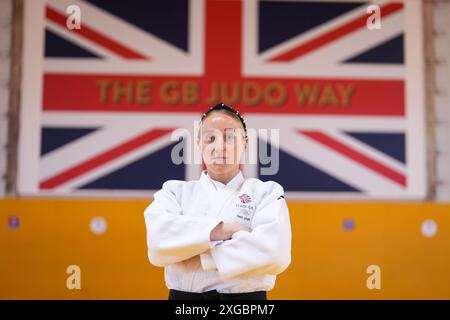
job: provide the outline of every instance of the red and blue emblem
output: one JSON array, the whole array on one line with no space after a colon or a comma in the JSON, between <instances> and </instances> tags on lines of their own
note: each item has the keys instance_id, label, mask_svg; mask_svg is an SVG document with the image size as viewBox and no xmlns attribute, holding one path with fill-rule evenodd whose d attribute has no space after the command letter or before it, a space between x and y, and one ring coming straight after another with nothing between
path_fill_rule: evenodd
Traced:
<instances>
[{"instance_id":1,"label":"red and blue emblem","mask_svg":"<svg viewBox=\"0 0 450 320\"><path fill-rule=\"evenodd\" d=\"M18 229L20 226L20 221L19 217L15 216L9 216L8 219L8 225L10 229Z\"/></svg>"},{"instance_id":2,"label":"red and blue emblem","mask_svg":"<svg viewBox=\"0 0 450 320\"><path fill-rule=\"evenodd\" d=\"M243 203L248 203L252 201L252 200L250 196L246 194L243 194L239 196L240 201Z\"/></svg>"}]
</instances>

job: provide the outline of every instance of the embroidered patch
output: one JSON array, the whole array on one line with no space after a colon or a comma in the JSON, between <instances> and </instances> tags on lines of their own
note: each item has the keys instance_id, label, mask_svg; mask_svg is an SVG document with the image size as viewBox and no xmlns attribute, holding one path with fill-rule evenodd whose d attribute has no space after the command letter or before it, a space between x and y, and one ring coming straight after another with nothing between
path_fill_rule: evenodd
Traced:
<instances>
[{"instance_id":1,"label":"embroidered patch","mask_svg":"<svg viewBox=\"0 0 450 320\"><path fill-rule=\"evenodd\" d=\"M252 200L250 196L246 194L243 194L239 196L240 201L243 203L248 203L252 201Z\"/></svg>"},{"instance_id":2,"label":"embroidered patch","mask_svg":"<svg viewBox=\"0 0 450 320\"><path fill-rule=\"evenodd\" d=\"M239 200L236 204L236 208L238 209L238 213L236 215L237 220L239 223L243 223L245 225L250 226L253 215L255 211L255 206L251 204L252 200L252 198L247 194L243 194L239 196L238 195Z\"/></svg>"}]
</instances>

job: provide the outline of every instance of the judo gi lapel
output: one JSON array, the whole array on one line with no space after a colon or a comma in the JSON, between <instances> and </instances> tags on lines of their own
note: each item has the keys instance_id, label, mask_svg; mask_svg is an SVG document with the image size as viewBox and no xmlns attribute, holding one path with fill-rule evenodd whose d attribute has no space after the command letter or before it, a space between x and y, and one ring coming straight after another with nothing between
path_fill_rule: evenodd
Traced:
<instances>
[{"instance_id":1,"label":"judo gi lapel","mask_svg":"<svg viewBox=\"0 0 450 320\"><path fill-rule=\"evenodd\" d=\"M224 209L229 202L236 197L245 179L244 178L241 171L225 186L224 186L218 190L217 186L207 174L205 169L201 174L200 181L201 185L207 192L209 202L208 215L215 217L220 217Z\"/></svg>"}]
</instances>

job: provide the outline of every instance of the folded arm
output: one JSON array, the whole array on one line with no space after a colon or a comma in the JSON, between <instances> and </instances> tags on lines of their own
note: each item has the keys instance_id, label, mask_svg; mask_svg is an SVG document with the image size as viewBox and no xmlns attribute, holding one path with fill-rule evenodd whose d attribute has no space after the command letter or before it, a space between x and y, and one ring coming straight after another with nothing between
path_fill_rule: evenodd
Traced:
<instances>
[{"instance_id":1,"label":"folded arm","mask_svg":"<svg viewBox=\"0 0 450 320\"><path fill-rule=\"evenodd\" d=\"M206 216L197 217L193 216L183 215L181 207L174 192L176 185L176 181L169 181L164 184L162 189L154 194L154 200L147 208L144 213L147 232L147 236L148 256L151 263L157 266L163 266L182 261L204 252L211 248L216 243L210 241L210 233L220 221Z\"/></svg>"},{"instance_id":2,"label":"folded arm","mask_svg":"<svg viewBox=\"0 0 450 320\"><path fill-rule=\"evenodd\" d=\"M256 275L259 274L278 274L284 271L290 263L291 259L291 232L289 216L289 211L286 204L281 186L277 185L274 189L259 206L259 208L254 215L251 232L241 231L234 234L231 240L226 241L201 254L201 261L204 270L208 270L217 269L222 279L229 278L243 273Z\"/></svg>"}]
</instances>

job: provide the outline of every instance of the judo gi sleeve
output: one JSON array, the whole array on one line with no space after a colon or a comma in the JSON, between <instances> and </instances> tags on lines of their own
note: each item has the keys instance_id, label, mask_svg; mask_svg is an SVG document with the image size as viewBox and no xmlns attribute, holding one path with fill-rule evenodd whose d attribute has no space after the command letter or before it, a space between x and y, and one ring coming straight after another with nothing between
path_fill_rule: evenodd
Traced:
<instances>
[{"instance_id":1,"label":"judo gi sleeve","mask_svg":"<svg viewBox=\"0 0 450 320\"><path fill-rule=\"evenodd\" d=\"M199 217L193 216L183 215L182 208L176 197L176 193L181 191L181 185L182 181L166 181L162 189L155 193L154 200L146 209L144 213L147 235L148 257L150 262L156 266L165 266L188 259L205 251L210 249L215 243L210 240L210 231L221 221L204 216Z\"/></svg>"},{"instance_id":2,"label":"judo gi sleeve","mask_svg":"<svg viewBox=\"0 0 450 320\"><path fill-rule=\"evenodd\" d=\"M223 280L242 274L254 275L267 274L276 275L284 271L289 265L291 261L291 229L289 217L289 211L284 196L284 191L280 184L273 182L265 182L270 183L271 189L258 206L253 218L251 232L244 231L240 231L235 234L232 239L225 241L221 244L210 249L211 255L220 276ZM203 267L206 269L211 269L211 260L203 257Z\"/></svg>"}]
</instances>

